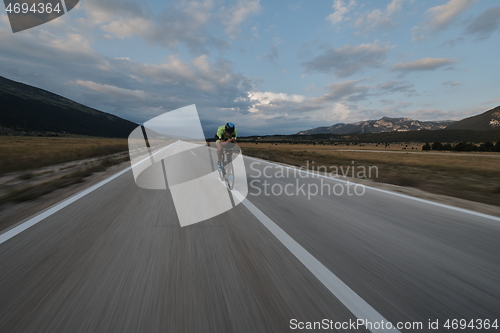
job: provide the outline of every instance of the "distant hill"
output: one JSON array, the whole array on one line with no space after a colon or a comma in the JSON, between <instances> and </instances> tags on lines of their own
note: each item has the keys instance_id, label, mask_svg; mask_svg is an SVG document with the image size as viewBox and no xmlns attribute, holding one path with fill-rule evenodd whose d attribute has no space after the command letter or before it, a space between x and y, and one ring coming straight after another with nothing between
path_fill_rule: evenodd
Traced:
<instances>
[{"instance_id":1,"label":"distant hill","mask_svg":"<svg viewBox=\"0 0 500 333\"><path fill-rule=\"evenodd\" d=\"M500 106L492 109L481 114L463 119L452 124L446 127L446 129L457 129L474 130L478 130L482 131L487 130L500 129Z\"/></svg>"},{"instance_id":2,"label":"distant hill","mask_svg":"<svg viewBox=\"0 0 500 333\"><path fill-rule=\"evenodd\" d=\"M495 143L500 141L500 127L499 129L486 131L462 130L432 130L410 131L354 134L321 134L303 135L299 134L289 135L279 135L259 136L239 137L237 141L242 142L283 143L294 143L311 144L315 143L322 144L330 144L351 142L366 143L374 143L421 142L423 143L428 142L432 143L437 142L447 143L466 142L478 143L491 142Z\"/></svg>"},{"instance_id":3,"label":"distant hill","mask_svg":"<svg viewBox=\"0 0 500 333\"><path fill-rule=\"evenodd\" d=\"M436 130L445 128L455 122L450 120L442 121L421 121L408 118L395 118L383 117L378 120L370 120L347 124L343 123L339 123L329 127L320 127L296 133L300 135L325 134L354 134L371 133L394 132L429 130Z\"/></svg>"},{"instance_id":4,"label":"distant hill","mask_svg":"<svg viewBox=\"0 0 500 333\"><path fill-rule=\"evenodd\" d=\"M110 114L96 110L50 92L21 83L10 80L0 76L0 128L11 129L17 132L45 132L66 133L92 136L115 137L126 137L139 125Z\"/></svg>"}]
</instances>

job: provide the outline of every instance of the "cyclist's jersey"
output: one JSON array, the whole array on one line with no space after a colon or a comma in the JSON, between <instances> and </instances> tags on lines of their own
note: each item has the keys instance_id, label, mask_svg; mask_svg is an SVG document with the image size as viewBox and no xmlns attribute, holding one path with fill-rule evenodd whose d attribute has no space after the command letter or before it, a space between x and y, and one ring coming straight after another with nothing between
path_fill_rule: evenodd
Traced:
<instances>
[{"instance_id":1,"label":"cyclist's jersey","mask_svg":"<svg viewBox=\"0 0 500 333\"><path fill-rule=\"evenodd\" d=\"M228 135L227 137L225 130L225 125L221 126L217 129L216 136L219 140L221 139L226 140L232 138L237 138L238 132L236 128L235 128L233 133L230 138Z\"/></svg>"}]
</instances>

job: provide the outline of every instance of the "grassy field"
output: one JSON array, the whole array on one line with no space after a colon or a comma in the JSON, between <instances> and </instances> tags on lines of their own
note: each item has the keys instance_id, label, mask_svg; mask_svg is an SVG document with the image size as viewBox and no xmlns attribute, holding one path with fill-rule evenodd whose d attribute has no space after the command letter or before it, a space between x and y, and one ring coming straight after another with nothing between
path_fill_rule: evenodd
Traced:
<instances>
[{"instance_id":1,"label":"grassy field","mask_svg":"<svg viewBox=\"0 0 500 333\"><path fill-rule=\"evenodd\" d=\"M247 155L298 166L321 167L332 175L339 172L339 167L376 168L376 172L363 176L374 181L418 188L433 193L442 194L494 205L500 206L500 153L477 153L421 152L422 143L410 143L385 145L375 144L312 145L253 143L240 143L243 153ZM28 137L0 136L0 175L20 171L19 180L29 180L34 175L30 170L62 163L124 152L128 150L127 139L117 139L86 137ZM105 169L109 166L126 160L128 155L110 160L106 160L76 168L70 173L43 185L36 184L37 191L33 192L33 186L24 188L17 186L10 188L3 201L22 201L80 181L88 175Z\"/></svg>"},{"instance_id":2,"label":"grassy field","mask_svg":"<svg viewBox=\"0 0 500 333\"><path fill-rule=\"evenodd\" d=\"M0 136L0 175L8 173L28 170L61 163L95 157L108 155L128 150L127 139L98 138L94 137L38 137L16 136Z\"/></svg>"},{"instance_id":3,"label":"grassy field","mask_svg":"<svg viewBox=\"0 0 500 333\"><path fill-rule=\"evenodd\" d=\"M386 149L384 145L339 146L305 145L240 143L243 153L247 155L298 166L320 167L333 175L339 174L340 165L345 169L349 166L359 170L371 168L378 171L366 176L374 181L418 188L433 193L447 195L494 205L500 206L500 153L466 153L428 152L422 154L421 145L413 144L394 144ZM347 150L364 150L362 151L345 151ZM379 149L385 152L374 152Z\"/></svg>"}]
</instances>

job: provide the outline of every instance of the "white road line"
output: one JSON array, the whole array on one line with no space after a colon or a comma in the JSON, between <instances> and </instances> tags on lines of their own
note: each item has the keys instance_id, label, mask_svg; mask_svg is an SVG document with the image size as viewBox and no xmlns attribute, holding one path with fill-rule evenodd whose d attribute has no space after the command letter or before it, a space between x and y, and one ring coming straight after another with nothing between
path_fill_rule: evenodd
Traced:
<instances>
[{"instance_id":1,"label":"white road line","mask_svg":"<svg viewBox=\"0 0 500 333\"><path fill-rule=\"evenodd\" d=\"M236 190L232 190L233 195L279 240L324 286L358 318L374 323L388 322L388 321L334 274L284 231L260 210ZM372 329L371 332L400 332L396 329Z\"/></svg>"},{"instance_id":2,"label":"white road line","mask_svg":"<svg viewBox=\"0 0 500 333\"><path fill-rule=\"evenodd\" d=\"M131 166L117 173L89 188L80 192L73 196L59 203L47 210L39 214L19 225L7 231L0 235L0 244L6 241L55 213L81 198L106 184L132 169L132 166ZM157 154L166 149L173 144L171 144L154 153L153 155ZM147 157L134 165L134 166L139 164L150 158L150 156Z\"/></svg>"},{"instance_id":3,"label":"white road line","mask_svg":"<svg viewBox=\"0 0 500 333\"><path fill-rule=\"evenodd\" d=\"M436 206L449 209L468 214L500 222L500 217L498 217L470 210L439 203L428 200L394 192L376 188L361 184L363 186L368 189L404 198ZM348 181L315 173L308 171L282 165L274 163L264 160L252 157L246 156L246 158L253 159L257 161L266 163L293 170L300 172L308 173L312 175L340 182L347 183Z\"/></svg>"},{"instance_id":4,"label":"white road line","mask_svg":"<svg viewBox=\"0 0 500 333\"><path fill-rule=\"evenodd\" d=\"M131 170L133 167L128 167L127 169L123 170L116 174L93 186L63 201L53 207L10 230L0 235L0 244L6 241L48 217L88 194L100 187L108 183L114 179Z\"/></svg>"}]
</instances>

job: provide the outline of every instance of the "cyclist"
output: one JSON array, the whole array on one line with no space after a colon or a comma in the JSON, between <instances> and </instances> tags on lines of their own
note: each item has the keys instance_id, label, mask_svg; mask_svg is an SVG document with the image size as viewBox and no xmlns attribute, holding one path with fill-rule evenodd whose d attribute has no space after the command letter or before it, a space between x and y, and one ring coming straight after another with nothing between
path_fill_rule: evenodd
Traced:
<instances>
[{"instance_id":1,"label":"cyclist","mask_svg":"<svg viewBox=\"0 0 500 333\"><path fill-rule=\"evenodd\" d=\"M221 170L221 159L222 155L223 147L230 146L235 143L237 138L238 132L235 128L235 124L229 122L225 125L221 126L218 128L215 136L217 149L218 165L218 169Z\"/></svg>"}]
</instances>

